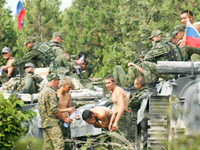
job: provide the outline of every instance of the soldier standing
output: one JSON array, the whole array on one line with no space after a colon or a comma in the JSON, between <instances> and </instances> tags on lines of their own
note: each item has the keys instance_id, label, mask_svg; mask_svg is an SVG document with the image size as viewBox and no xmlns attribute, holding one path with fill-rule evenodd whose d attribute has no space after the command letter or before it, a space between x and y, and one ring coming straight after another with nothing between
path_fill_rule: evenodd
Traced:
<instances>
[{"instance_id":1,"label":"soldier standing","mask_svg":"<svg viewBox=\"0 0 200 150\"><path fill-rule=\"evenodd\" d=\"M38 109L41 117L43 132L43 136L44 140L43 149L48 150L52 147L57 150L64 150L64 144L63 137L61 129L59 125L59 121L58 117L68 124L71 124L71 119L63 117L58 107L58 98L56 94L56 87L57 89L59 83L59 79L60 79L58 75L54 73L52 73L47 76L48 84L42 91L40 94L38 101Z\"/></svg>"}]
</instances>

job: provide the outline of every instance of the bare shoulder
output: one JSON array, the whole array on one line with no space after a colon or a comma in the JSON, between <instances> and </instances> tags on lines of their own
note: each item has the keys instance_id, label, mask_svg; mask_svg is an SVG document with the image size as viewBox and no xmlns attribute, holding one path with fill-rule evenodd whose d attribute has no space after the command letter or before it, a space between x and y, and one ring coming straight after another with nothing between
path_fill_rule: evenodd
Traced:
<instances>
[{"instance_id":1,"label":"bare shoulder","mask_svg":"<svg viewBox=\"0 0 200 150\"><path fill-rule=\"evenodd\" d=\"M125 95L123 94L126 94L124 90L120 87L116 87L115 92L117 95L121 94Z\"/></svg>"}]
</instances>

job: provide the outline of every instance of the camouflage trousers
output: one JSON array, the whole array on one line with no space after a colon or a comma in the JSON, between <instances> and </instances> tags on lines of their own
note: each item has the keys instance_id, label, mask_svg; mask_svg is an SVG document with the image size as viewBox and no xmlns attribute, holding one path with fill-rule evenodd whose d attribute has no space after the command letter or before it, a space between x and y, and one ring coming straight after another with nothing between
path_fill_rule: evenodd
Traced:
<instances>
[{"instance_id":1,"label":"camouflage trousers","mask_svg":"<svg viewBox=\"0 0 200 150\"><path fill-rule=\"evenodd\" d=\"M124 112L120 119L118 123L118 129L117 133L122 134L122 136L126 138L126 140L127 140L132 143L133 142L135 141L135 136L134 129L133 118L132 113L126 112ZM127 145L122 141L124 140L120 140L121 138L119 139L115 137L111 137L112 143L116 143L122 145ZM117 146L113 146L113 149L116 150L122 150L122 148ZM116 115L117 117L117 114Z\"/></svg>"},{"instance_id":2,"label":"camouflage trousers","mask_svg":"<svg viewBox=\"0 0 200 150\"><path fill-rule=\"evenodd\" d=\"M141 74L136 68L132 66L128 68L128 73L126 74L123 68L119 65L115 66L115 67L113 71L113 75L117 83L119 83L120 86L125 87L129 85L129 84L133 85L134 83L135 78L138 78L136 77L141 76Z\"/></svg>"},{"instance_id":3,"label":"camouflage trousers","mask_svg":"<svg viewBox=\"0 0 200 150\"><path fill-rule=\"evenodd\" d=\"M46 128L43 128L43 135L44 141L43 146L43 150L64 150L64 143L61 129L59 125L57 126L50 127Z\"/></svg>"},{"instance_id":4,"label":"camouflage trousers","mask_svg":"<svg viewBox=\"0 0 200 150\"><path fill-rule=\"evenodd\" d=\"M0 77L0 83L2 83L2 84L8 81L9 79L5 71L2 71L2 73Z\"/></svg>"},{"instance_id":5,"label":"camouflage trousers","mask_svg":"<svg viewBox=\"0 0 200 150\"><path fill-rule=\"evenodd\" d=\"M146 61L144 61L142 68L144 72L144 76L146 81L146 83L151 83L158 80L159 76L161 78L167 79L171 79L174 78L174 75L168 74L159 74L157 68L157 64L152 62Z\"/></svg>"}]
</instances>

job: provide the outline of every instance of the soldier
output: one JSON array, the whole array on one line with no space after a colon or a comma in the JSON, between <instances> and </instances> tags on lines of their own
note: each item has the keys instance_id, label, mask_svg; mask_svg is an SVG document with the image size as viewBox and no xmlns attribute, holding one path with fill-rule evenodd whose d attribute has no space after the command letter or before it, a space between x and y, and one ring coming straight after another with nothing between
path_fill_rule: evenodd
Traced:
<instances>
[{"instance_id":1,"label":"soldier","mask_svg":"<svg viewBox=\"0 0 200 150\"><path fill-rule=\"evenodd\" d=\"M61 45L63 38L61 33L59 32L54 32L52 35L52 40L48 42L47 41L47 45L49 45L52 49L53 52L55 56L57 56L61 54L64 54L62 45Z\"/></svg>"},{"instance_id":2,"label":"soldier","mask_svg":"<svg viewBox=\"0 0 200 150\"><path fill-rule=\"evenodd\" d=\"M90 110L85 110L83 111L82 116L83 120L85 120L88 124L92 124L93 125L97 128L101 128L108 129L108 125L109 125L112 114L112 112L109 108L101 106L93 108Z\"/></svg>"},{"instance_id":3,"label":"soldier","mask_svg":"<svg viewBox=\"0 0 200 150\"><path fill-rule=\"evenodd\" d=\"M184 61L200 61L200 52L198 48L190 47L185 45L184 47L180 48L183 58ZM179 41L183 40L185 35L185 26L181 25L178 25L175 27L175 31L172 33L175 34L176 39L177 38L179 44Z\"/></svg>"},{"instance_id":4,"label":"soldier","mask_svg":"<svg viewBox=\"0 0 200 150\"><path fill-rule=\"evenodd\" d=\"M22 81L20 85L19 85L17 90L21 92L19 93L30 93L28 94L38 93L39 91L38 92L39 87L36 85L38 84L44 79L39 75L36 74L34 75L35 66L31 63L26 63L24 69L25 69L25 73L26 75Z\"/></svg>"},{"instance_id":5,"label":"soldier","mask_svg":"<svg viewBox=\"0 0 200 150\"><path fill-rule=\"evenodd\" d=\"M118 65L114 68L113 73L114 79L115 77L117 84L118 82L120 86L124 87L128 86L129 88L133 87L134 82L135 81L133 80L139 76L143 75L142 66L143 60L145 55L147 51L145 50L143 50L139 56L139 61L138 59L132 63L133 62L128 63L127 67L128 65L129 69L128 67L128 73L126 74L122 67Z\"/></svg>"},{"instance_id":6,"label":"soldier","mask_svg":"<svg viewBox=\"0 0 200 150\"><path fill-rule=\"evenodd\" d=\"M10 66L12 62L13 63L15 60L14 56L13 58L12 56L12 52L10 48L9 47L5 47L2 49L2 53L3 57L6 61L6 65L1 67L2 71L3 71L0 77L0 82L3 83L7 82L11 77L14 77L18 75L19 73L19 72L18 68L14 67L7 68L9 67L6 66Z\"/></svg>"},{"instance_id":7,"label":"soldier","mask_svg":"<svg viewBox=\"0 0 200 150\"><path fill-rule=\"evenodd\" d=\"M169 55L170 50L169 45L166 44L165 41L162 40L162 32L159 30L153 30L150 37L149 38L152 42L153 47L150 50L146 55L144 59L144 62L142 68L144 72L144 76L148 86L149 86L150 89L154 88L155 85L159 77L161 77L165 79L170 79L174 77L175 76L170 75L158 74L157 70L157 66L156 65L157 61L164 61L169 60L171 59L171 55Z\"/></svg>"},{"instance_id":8,"label":"soldier","mask_svg":"<svg viewBox=\"0 0 200 150\"><path fill-rule=\"evenodd\" d=\"M61 54L62 55L57 56L54 61L50 64L49 71L52 72L56 72L62 75L67 76L71 76L69 77L76 79L72 81L73 85L73 88L78 89L80 89L84 87L84 88L91 89L93 90L94 88L91 82L87 77L87 74L86 76L82 76L82 74L80 74L80 70L78 75L78 73L74 74L72 72L73 69L78 69L79 67L73 62L69 61L67 57L65 55ZM76 61L77 63L80 61ZM83 63L78 63L81 64Z\"/></svg>"},{"instance_id":9,"label":"soldier","mask_svg":"<svg viewBox=\"0 0 200 150\"><path fill-rule=\"evenodd\" d=\"M56 87L57 89L59 83L59 79L60 79L58 75L54 73L52 73L47 76L48 84L41 92L38 101L38 109L41 117L43 132L43 136L44 140L43 149L48 150L52 147L57 150L64 150L64 143L61 129L59 125L59 121L58 117L68 124L71 124L71 119L64 117L63 116L59 109L58 104L58 98L56 92Z\"/></svg>"},{"instance_id":10,"label":"soldier","mask_svg":"<svg viewBox=\"0 0 200 150\"><path fill-rule=\"evenodd\" d=\"M109 131L114 132L112 131L116 131L119 129L124 135L127 139L132 141L133 140L132 138L133 134L130 134L130 130L126 130L129 129L130 129L132 125L131 117L131 113L129 112L128 111L128 99L125 92L122 88L118 87L117 88L116 82L113 76L109 75L107 77L106 75L104 82L106 87L111 93L111 99L114 104L113 113L111 117L110 122L108 126Z\"/></svg>"},{"instance_id":11,"label":"soldier","mask_svg":"<svg viewBox=\"0 0 200 150\"><path fill-rule=\"evenodd\" d=\"M181 51L179 47L177 47L179 46L175 44L176 42L177 37L174 35L177 33L172 32L174 33L167 33L166 36L166 43L169 45L170 49L170 55L172 56L172 60L175 61L183 61L183 59Z\"/></svg>"},{"instance_id":12,"label":"soldier","mask_svg":"<svg viewBox=\"0 0 200 150\"><path fill-rule=\"evenodd\" d=\"M147 88L146 87L146 82L144 78L145 77L140 76L138 77L134 80L134 85L137 90L137 91L133 93L128 95L129 101L129 106L133 112L137 112L139 110L141 102L141 98L140 100L139 97L146 93Z\"/></svg>"},{"instance_id":13,"label":"soldier","mask_svg":"<svg viewBox=\"0 0 200 150\"><path fill-rule=\"evenodd\" d=\"M29 50L25 55L25 56L22 57L24 58L18 59L9 66L7 67L13 67L18 66L22 64L24 65L26 63L30 62L37 68L45 67L46 66L45 61L45 57L43 53L41 51L37 50L38 46L38 44L36 42L35 38L31 36L28 36L25 41L25 43L24 43Z\"/></svg>"}]
</instances>

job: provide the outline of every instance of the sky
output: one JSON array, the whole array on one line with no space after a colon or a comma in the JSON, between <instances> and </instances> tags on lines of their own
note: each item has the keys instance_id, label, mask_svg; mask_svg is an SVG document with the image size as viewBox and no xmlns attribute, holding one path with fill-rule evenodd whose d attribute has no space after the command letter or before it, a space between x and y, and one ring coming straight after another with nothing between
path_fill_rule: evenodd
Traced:
<instances>
[{"instance_id":1,"label":"sky","mask_svg":"<svg viewBox=\"0 0 200 150\"><path fill-rule=\"evenodd\" d=\"M15 16L16 14L16 7L19 0L6 0L7 3L5 7L8 8L10 8L12 12L12 15ZM66 8L69 8L71 6L72 0L62 0L62 4L60 8L62 11ZM23 1L25 0L21 0Z\"/></svg>"}]
</instances>

